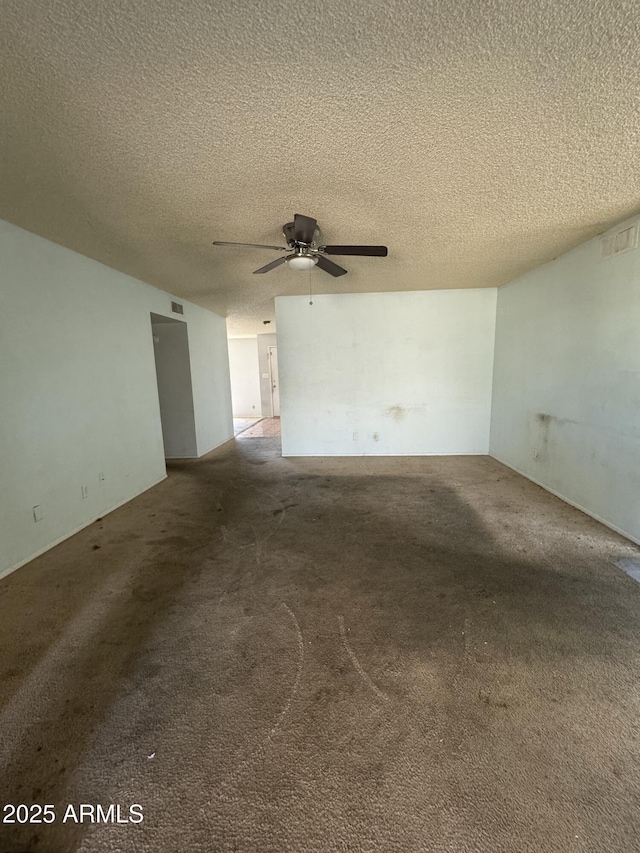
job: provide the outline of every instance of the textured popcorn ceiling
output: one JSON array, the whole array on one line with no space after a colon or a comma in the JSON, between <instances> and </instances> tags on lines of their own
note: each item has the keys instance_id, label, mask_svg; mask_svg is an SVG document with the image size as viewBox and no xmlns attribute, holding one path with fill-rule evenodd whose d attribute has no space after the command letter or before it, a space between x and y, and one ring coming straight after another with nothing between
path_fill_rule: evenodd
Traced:
<instances>
[{"instance_id":1,"label":"textured popcorn ceiling","mask_svg":"<svg viewBox=\"0 0 640 853\"><path fill-rule=\"evenodd\" d=\"M316 292L397 290L499 285L601 231L640 207L639 99L640 25L636 0L329 0L233 0L4 0L0 6L0 57L4 80L0 93L0 216L113 267L227 315L231 334L265 331L262 320L273 318L273 296L306 292L310 282ZM261 277L251 272L276 257L275 253L211 247L212 239L280 243L280 228L296 211L316 216L328 242L385 242L390 248L388 259L344 258L349 275L336 280L318 270L303 274L284 267Z\"/></svg>"}]
</instances>

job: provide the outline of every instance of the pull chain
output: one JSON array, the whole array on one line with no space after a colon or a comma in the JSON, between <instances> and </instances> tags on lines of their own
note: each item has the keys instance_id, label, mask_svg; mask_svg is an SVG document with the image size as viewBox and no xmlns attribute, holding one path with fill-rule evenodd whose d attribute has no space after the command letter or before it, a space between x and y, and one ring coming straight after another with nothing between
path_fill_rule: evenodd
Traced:
<instances>
[{"instance_id":1,"label":"pull chain","mask_svg":"<svg viewBox=\"0 0 640 853\"><path fill-rule=\"evenodd\" d=\"M308 273L309 277L309 305L311 306L313 305L312 296L312 291L311 274L311 270L310 268Z\"/></svg>"}]
</instances>

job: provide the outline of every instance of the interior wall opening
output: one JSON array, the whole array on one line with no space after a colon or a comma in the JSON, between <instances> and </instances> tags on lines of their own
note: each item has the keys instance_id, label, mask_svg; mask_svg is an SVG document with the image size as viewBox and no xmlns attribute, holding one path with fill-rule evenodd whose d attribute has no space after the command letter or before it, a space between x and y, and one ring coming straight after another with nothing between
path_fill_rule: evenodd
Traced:
<instances>
[{"instance_id":1,"label":"interior wall opening","mask_svg":"<svg viewBox=\"0 0 640 853\"><path fill-rule=\"evenodd\" d=\"M276 334L270 333L228 339L229 361L234 424L234 433L237 438L247 439L254 438L280 438L280 405Z\"/></svg>"},{"instance_id":2,"label":"interior wall opening","mask_svg":"<svg viewBox=\"0 0 640 853\"><path fill-rule=\"evenodd\" d=\"M197 457L197 446L190 359L187 323L182 321L151 313L151 328L153 340L159 402L165 458L169 459Z\"/></svg>"}]
</instances>

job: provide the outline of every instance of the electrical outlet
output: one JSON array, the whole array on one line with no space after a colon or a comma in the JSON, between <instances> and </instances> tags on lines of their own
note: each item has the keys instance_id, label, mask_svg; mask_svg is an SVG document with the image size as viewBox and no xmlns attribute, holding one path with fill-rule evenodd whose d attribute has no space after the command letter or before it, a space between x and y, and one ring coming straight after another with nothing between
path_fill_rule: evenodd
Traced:
<instances>
[{"instance_id":1,"label":"electrical outlet","mask_svg":"<svg viewBox=\"0 0 640 853\"><path fill-rule=\"evenodd\" d=\"M374 441L378 441L379 439L379 434L378 432L374 432L373 435L373 439Z\"/></svg>"},{"instance_id":2,"label":"electrical outlet","mask_svg":"<svg viewBox=\"0 0 640 853\"><path fill-rule=\"evenodd\" d=\"M87 498L88 494L88 486L82 484L81 489L81 494L83 499Z\"/></svg>"},{"instance_id":3,"label":"electrical outlet","mask_svg":"<svg viewBox=\"0 0 640 853\"><path fill-rule=\"evenodd\" d=\"M41 505L37 505L33 507L33 513L34 521L37 522L43 519L43 511Z\"/></svg>"},{"instance_id":4,"label":"electrical outlet","mask_svg":"<svg viewBox=\"0 0 640 853\"><path fill-rule=\"evenodd\" d=\"M99 474L98 472L98 478L99 482L104 482L105 480L105 476L104 472L100 472Z\"/></svg>"},{"instance_id":5,"label":"electrical outlet","mask_svg":"<svg viewBox=\"0 0 640 853\"><path fill-rule=\"evenodd\" d=\"M353 440L356 441L359 439L359 435L358 432L353 432Z\"/></svg>"},{"instance_id":6,"label":"electrical outlet","mask_svg":"<svg viewBox=\"0 0 640 853\"><path fill-rule=\"evenodd\" d=\"M532 452L532 458L537 459L538 457L538 450L536 449L535 448Z\"/></svg>"}]
</instances>

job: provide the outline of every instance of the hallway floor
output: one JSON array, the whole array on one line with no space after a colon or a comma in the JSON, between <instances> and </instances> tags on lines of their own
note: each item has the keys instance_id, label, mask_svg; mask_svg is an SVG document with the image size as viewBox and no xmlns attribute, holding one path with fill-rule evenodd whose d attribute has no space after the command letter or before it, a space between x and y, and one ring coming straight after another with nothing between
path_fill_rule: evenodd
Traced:
<instances>
[{"instance_id":1,"label":"hallway floor","mask_svg":"<svg viewBox=\"0 0 640 853\"><path fill-rule=\"evenodd\" d=\"M640 849L640 695L637 666L640 646L640 586L610 561L639 555L632 544L487 457L282 459L277 439L229 442L201 460L172 463L168 479L0 582L0 798L3 803L54 804L57 818L52 824L0 825L0 851L115 853L257 853L357 852L624 853ZM132 803L141 804L144 822L115 824L62 822L66 807L81 804L119 805L124 820Z\"/></svg>"},{"instance_id":2,"label":"hallway floor","mask_svg":"<svg viewBox=\"0 0 640 853\"><path fill-rule=\"evenodd\" d=\"M280 417L266 417L259 420L259 421L238 433L236 433L236 437L243 439L248 438L273 438L280 437Z\"/></svg>"},{"instance_id":3,"label":"hallway floor","mask_svg":"<svg viewBox=\"0 0 640 853\"><path fill-rule=\"evenodd\" d=\"M234 435L236 437L241 433L258 423L263 418L259 417L243 418L239 418L233 417Z\"/></svg>"}]
</instances>

